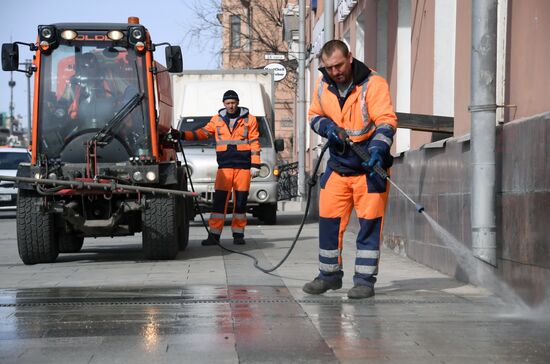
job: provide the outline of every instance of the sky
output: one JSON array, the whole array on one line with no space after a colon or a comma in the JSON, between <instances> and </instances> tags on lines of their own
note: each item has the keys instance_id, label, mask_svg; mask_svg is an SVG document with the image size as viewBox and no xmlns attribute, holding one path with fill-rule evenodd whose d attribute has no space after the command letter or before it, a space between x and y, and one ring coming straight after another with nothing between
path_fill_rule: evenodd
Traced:
<instances>
[{"instance_id":1,"label":"sky","mask_svg":"<svg viewBox=\"0 0 550 364\"><path fill-rule=\"evenodd\" d=\"M2 2L2 10L0 16L0 43L7 43L17 41L28 43L36 41L38 25L62 22L93 22L126 23L129 16L138 16L141 24L150 31L153 43L168 42L172 44L181 46L184 59L184 69L213 69L218 67L218 59L215 50L221 47L206 39L202 43L202 48L195 43L190 43L185 36L191 25L196 21L190 6L197 0L95 0L87 2L75 0L10 0ZM15 115L21 115L23 119L23 126L27 128L27 79L24 73L18 72L13 72L13 79L16 83L14 90ZM10 79L10 72L0 71L0 112L9 112L10 90L8 83ZM33 53L25 46L19 45L20 62L31 59ZM164 64L164 47L160 47L155 54L157 60ZM33 77L31 81L31 98L33 94Z\"/></svg>"}]
</instances>

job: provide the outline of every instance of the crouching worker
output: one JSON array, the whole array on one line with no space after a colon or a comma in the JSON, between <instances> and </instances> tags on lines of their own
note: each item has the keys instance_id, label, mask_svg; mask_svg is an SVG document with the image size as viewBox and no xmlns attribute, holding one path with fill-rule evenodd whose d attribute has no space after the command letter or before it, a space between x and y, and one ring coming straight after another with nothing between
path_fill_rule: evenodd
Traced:
<instances>
[{"instance_id":1,"label":"crouching worker","mask_svg":"<svg viewBox=\"0 0 550 364\"><path fill-rule=\"evenodd\" d=\"M231 89L223 94L224 108L220 109L217 115L214 115L206 125L200 128L182 133L181 138L185 140L203 140L215 136L218 168L215 183L215 190L213 198L213 209L209 221L210 232L208 237L202 241L202 245L215 245L219 243L227 210L230 194L233 193L232 231L234 244L245 245L244 232L247 223L246 212L246 207L250 186L250 179L259 176L260 166L260 154L259 131L256 117L250 114L247 108L239 106L239 99L237 93Z\"/></svg>"},{"instance_id":2,"label":"crouching worker","mask_svg":"<svg viewBox=\"0 0 550 364\"><path fill-rule=\"evenodd\" d=\"M373 296L380 253L380 241L389 187L388 182L372 171L375 164L385 169L390 167L392 160L390 149L397 124L397 120L392 106L387 82L361 62L353 58L344 42L332 39L323 46L320 55L324 67L320 68L322 75L313 94L309 113L311 128L319 135L328 138L330 155L326 169L320 181L319 258L319 274L313 281L303 285L303 291L310 294L322 294L328 290L342 288L342 258L343 236L353 208L355 208L360 228L356 240L356 253L353 286L348 292L348 298L365 298ZM348 138L371 155L370 160L364 162L347 145Z\"/></svg>"}]
</instances>

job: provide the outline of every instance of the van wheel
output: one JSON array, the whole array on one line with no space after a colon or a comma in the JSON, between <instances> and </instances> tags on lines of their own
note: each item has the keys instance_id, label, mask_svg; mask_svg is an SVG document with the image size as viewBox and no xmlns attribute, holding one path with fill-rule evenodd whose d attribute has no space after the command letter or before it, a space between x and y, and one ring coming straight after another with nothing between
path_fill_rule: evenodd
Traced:
<instances>
[{"instance_id":1,"label":"van wheel","mask_svg":"<svg viewBox=\"0 0 550 364\"><path fill-rule=\"evenodd\" d=\"M44 199L33 191L25 190L20 189L18 193L16 222L17 226L17 240L19 255L24 264L53 263L59 254L57 242L55 238L55 223L53 214L49 212L40 210Z\"/></svg>"},{"instance_id":2,"label":"van wheel","mask_svg":"<svg viewBox=\"0 0 550 364\"><path fill-rule=\"evenodd\" d=\"M274 204L265 204L260 207L260 211L259 218L267 225L275 225L277 222L277 205L276 203Z\"/></svg>"},{"instance_id":3,"label":"van wheel","mask_svg":"<svg viewBox=\"0 0 550 364\"><path fill-rule=\"evenodd\" d=\"M58 244L60 253L76 253L80 251L83 245L84 238L77 236L73 233L69 233L64 231L58 231Z\"/></svg>"},{"instance_id":4,"label":"van wheel","mask_svg":"<svg viewBox=\"0 0 550 364\"><path fill-rule=\"evenodd\" d=\"M179 232L177 206L177 196L148 196L146 203L146 207L142 215L142 237L143 251L146 259L157 260L171 260L175 258L178 252L178 238Z\"/></svg>"}]
</instances>

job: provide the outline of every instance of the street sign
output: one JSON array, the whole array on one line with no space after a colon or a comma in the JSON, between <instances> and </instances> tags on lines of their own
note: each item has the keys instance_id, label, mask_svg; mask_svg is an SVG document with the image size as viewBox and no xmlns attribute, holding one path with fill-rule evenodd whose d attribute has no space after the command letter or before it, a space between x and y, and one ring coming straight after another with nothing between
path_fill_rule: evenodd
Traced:
<instances>
[{"instance_id":1,"label":"street sign","mask_svg":"<svg viewBox=\"0 0 550 364\"><path fill-rule=\"evenodd\" d=\"M269 70L274 70L274 81L279 81L283 80L286 76L287 72L286 68L282 65L278 63L270 63L263 68Z\"/></svg>"},{"instance_id":2,"label":"street sign","mask_svg":"<svg viewBox=\"0 0 550 364\"><path fill-rule=\"evenodd\" d=\"M269 60L285 60L286 56L282 54L265 54L264 57L264 59Z\"/></svg>"}]
</instances>

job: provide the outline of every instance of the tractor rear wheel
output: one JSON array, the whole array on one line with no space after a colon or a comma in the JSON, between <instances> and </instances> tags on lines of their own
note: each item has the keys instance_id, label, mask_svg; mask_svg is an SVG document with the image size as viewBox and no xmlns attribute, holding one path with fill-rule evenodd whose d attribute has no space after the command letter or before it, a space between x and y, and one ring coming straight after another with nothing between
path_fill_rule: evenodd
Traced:
<instances>
[{"instance_id":1,"label":"tractor rear wheel","mask_svg":"<svg viewBox=\"0 0 550 364\"><path fill-rule=\"evenodd\" d=\"M18 193L18 199L16 220L17 228L17 240L19 255L24 264L28 265L42 263L51 263L55 261L59 253L57 242L55 235L55 222L53 214L47 211L42 211L43 197L32 191L20 189Z\"/></svg>"},{"instance_id":2,"label":"tractor rear wheel","mask_svg":"<svg viewBox=\"0 0 550 364\"><path fill-rule=\"evenodd\" d=\"M179 248L178 243L179 233L177 205L177 196L172 195L170 196L150 195L146 201L146 207L142 216L142 237L143 251L146 259L157 260L170 260L176 257Z\"/></svg>"}]
</instances>

